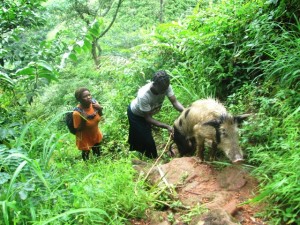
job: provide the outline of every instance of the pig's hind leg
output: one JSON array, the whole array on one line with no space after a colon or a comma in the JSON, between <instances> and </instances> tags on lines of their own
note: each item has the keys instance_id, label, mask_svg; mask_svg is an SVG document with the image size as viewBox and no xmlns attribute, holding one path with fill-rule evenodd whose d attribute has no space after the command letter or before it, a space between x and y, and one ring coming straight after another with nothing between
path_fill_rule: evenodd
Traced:
<instances>
[{"instance_id":1,"label":"pig's hind leg","mask_svg":"<svg viewBox=\"0 0 300 225\"><path fill-rule=\"evenodd\" d=\"M202 162L204 161L204 139L201 137L197 137L196 140L196 156L199 157Z\"/></svg>"}]
</instances>

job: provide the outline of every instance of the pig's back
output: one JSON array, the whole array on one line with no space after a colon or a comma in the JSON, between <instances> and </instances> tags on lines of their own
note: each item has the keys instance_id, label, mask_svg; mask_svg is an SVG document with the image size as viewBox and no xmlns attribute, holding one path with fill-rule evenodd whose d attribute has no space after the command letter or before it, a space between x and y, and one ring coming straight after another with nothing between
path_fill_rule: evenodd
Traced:
<instances>
[{"instance_id":1,"label":"pig's back","mask_svg":"<svg viewBox=\"0 0 300 225\"><path fill-rule=\"evenodd\" d=\"M192 105L184 110L179 117L175 122L176 127L180 128L181 131L189 135L192 135L194 125L198 124L199 123L204 123L213 119L221 118L219 117L222 115L226 115L227 113L226 109L225 108L221 103L214 99L210 98L206 99L201 99L196 101L192 103Z\"/></svg>"}]
</instances>

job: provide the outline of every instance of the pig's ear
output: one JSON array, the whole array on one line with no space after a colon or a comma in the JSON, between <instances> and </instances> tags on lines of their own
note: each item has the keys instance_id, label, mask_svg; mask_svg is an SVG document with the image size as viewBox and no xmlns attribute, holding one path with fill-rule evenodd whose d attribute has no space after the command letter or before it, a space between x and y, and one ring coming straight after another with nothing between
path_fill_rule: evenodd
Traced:
<instances>
[{"instance_id":1,"label":"pig's ear","mask_svg":"<svg viewBox=\"0 0 300 225\"><path fill-rule=\"evenodd\" d=\"M202 124L205 125L211 126L217 129L220 127L220 123L222 123L218 120L211 120Z\"/></svg>"},{"instance_id":2,"label":"pig's ear","mask_svg":"<svg viewBox=\"0 0 300 225\"><path fill-rule=\"evenodd\" d=\"M240 124L250 116L253 114L244 114L240 115L234 116L234 122L237 122L235 123Z\"/></svg>"}]
</instances>

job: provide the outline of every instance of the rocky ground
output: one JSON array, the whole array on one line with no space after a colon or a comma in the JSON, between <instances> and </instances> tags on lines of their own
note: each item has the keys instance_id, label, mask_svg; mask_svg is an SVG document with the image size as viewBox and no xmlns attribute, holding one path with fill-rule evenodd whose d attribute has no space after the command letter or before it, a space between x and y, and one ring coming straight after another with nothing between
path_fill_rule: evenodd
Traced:
<instances>
[{"instance_id":1,"label":"rocky ground","mask_svg":"<svg viewBox=\"0 0 300 225\"><path fill-rule=\"evenodd\" d=\"M158 164L154 167L141 161L133 163L135 168L139 171L149 175L148 179L151 183L159 185L168 192L173 200L173 204L169 202L167 203L162 200L163 208L147 212L147 219L140 221L132 220L132 224L137 225L181 225L185 224L196 225L230 225L234 224L251 225L266 225L263 221L256 217L256 213L260 211L258 206L246 204L241 204L253 197L257 189L257 183L255 179L251 177L244 167L240 165L229 165L218 168L209 163L202 163L195 157L184 157L180 158L174 158L169 162L165 164Z\"/></svg>"}]
</instances>

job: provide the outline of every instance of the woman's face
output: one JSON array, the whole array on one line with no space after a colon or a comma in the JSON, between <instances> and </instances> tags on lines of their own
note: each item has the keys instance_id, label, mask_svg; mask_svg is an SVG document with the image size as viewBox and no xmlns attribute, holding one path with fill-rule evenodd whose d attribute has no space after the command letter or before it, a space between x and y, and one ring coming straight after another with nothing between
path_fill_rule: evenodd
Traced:
<instances>
[{"instance_id":1,"label":"woman's face","mask_svg":"<svg viewBox=\"0 0 300 225\"><path fill-rule=\"evenodd\" d=\"M157 95L158 94L164 94L168 88L169 86L169 84L153 84L151 89L153 93Z\"/></svg>"},{"instance_id":2,"label":"woman's face","mask_svg":"<svg viewBox=\"0 0 300 225\"><path fill-rule=\"evenodd\" d=\"M81 100L80 103L84 105L90 105L92 102L92 97L89 91L84 91L81 96Z\"/></svg>"}]
</instances>

